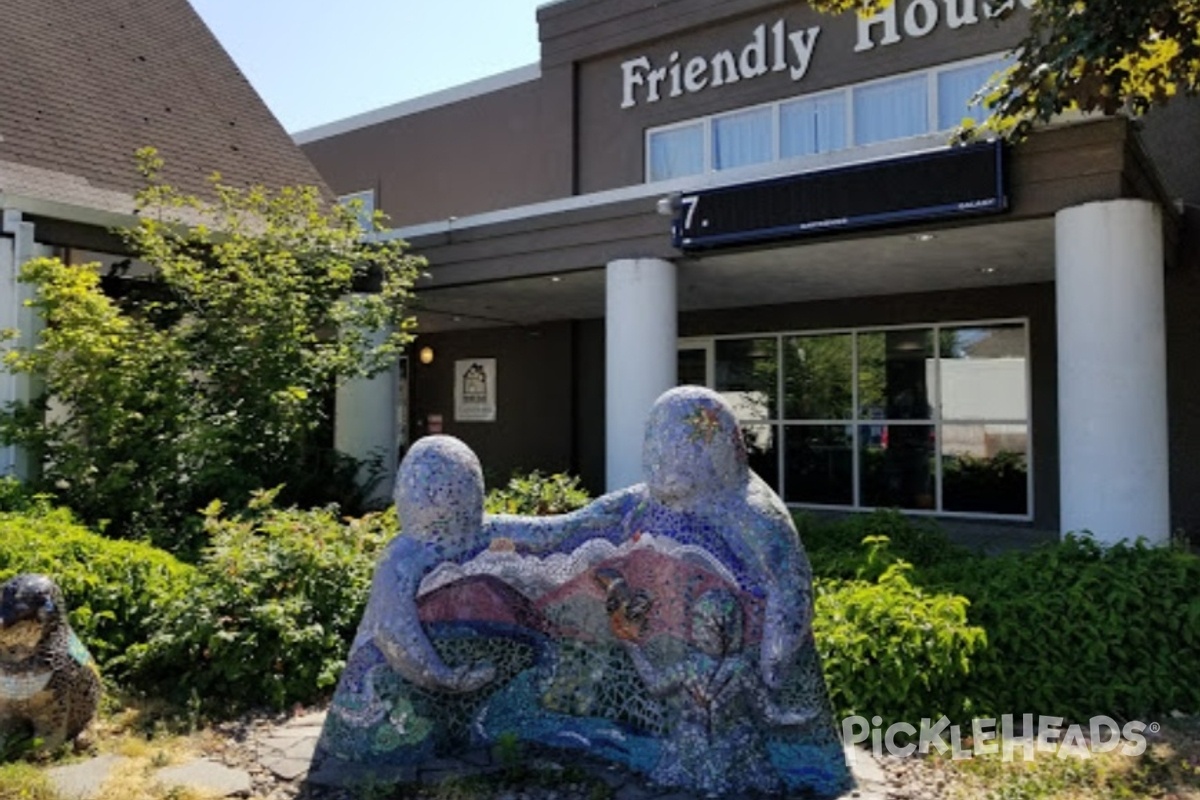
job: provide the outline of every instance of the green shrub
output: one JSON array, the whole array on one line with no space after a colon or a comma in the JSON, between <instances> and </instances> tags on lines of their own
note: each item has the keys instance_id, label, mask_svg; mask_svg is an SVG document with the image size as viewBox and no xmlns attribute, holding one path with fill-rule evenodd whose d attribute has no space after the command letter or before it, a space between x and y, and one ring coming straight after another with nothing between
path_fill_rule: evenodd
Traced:
<instances>
[{"instance_id":1,"label":"green shrub","mask_svg":"<svg viewBox=\"0 0 1200 800\"><path fill-rule=\"evenodd\" d=\"M517 475L512 477L506 487L494 489L487 494L485 501L485 512L496 514L545 515L568 513L586 505L591 499L587 491L580 486L578 478L562 473L547 475L535 471L526 475Z\"/></svg>"},{"instance_id":2,"label":"green shrub","mask_svg":"<svg viewBox=\"0 0 1200 800\"><path fill-rule=\"evenodd\" d=\"M35 500L20 481L11 476L0 477L0 512L14 512L27 511L35 505Z\"/></svg>"},{"instance_id":3,"label":"green shrub","mask_svg":"<svg viewBox=\"0 0 1200 800\"><path fill-rule=\"evenodd\" d=\"M205 511L205 526L211 542L199 563L199 575L189 595L163 610L160 629L137 654L139 679L172 700L183 701L194 695L209 711L226 712L249 706L283 708L292 703L317 700L335 685L364 607L378 552L396 530L390 515L374 514L345 524L330 508L305 511L269 507L273 494L267 493L256 500L245 515L225 518L217 502Z\"/></svg>"},{"instance_id":4,"label":"green shrub","mask_svg":"<svg viewBox=\"0 0 1200 800\"><path fill-rule=\"evenodd\" d=\"M912 566L903 560L889 563L875 580L817 580L815 588L814 636L821 656L833 704L839 718L854 714L883 716L885 726L897 721L919 722L923 717L937 718L944 714L955 720L969 716L970 699L967 693L972 663L988 641L983 629L967 623L968 600L960 595L927 592L910 581ZM868 564L885 562L886 539L878 536L868 544Z\"/></svg>"},{"instance_id":5,"label":"green shrub","mask_svg":"<svg viewBox=\"0 0 1200 800\"><path fill-rule=\"evenodd\" d=\"M927 571L926 584L952 586L971 599L970 620L988 631L988 647L975 658L971 689L978 706L994 714L1047 714L1083 721L1099 713L1126 719L1175 710L1200 713L1200 557L1167 548L1153 548L1140 544L1104 548L1088 538L1069 537L1063 541L1031 552L968 558Z\"/></svg>"},{"instance_id":6,"label":"green shrub","mask_svg":"<svg viewBox=\"0 0 1200 800\"><path fill-rule=\"evenodd\" d=\"M912 564L917 571L938 565L958 563L970 555L966 549L952 544L938 525L931 520L908 517L895 510L881 510L866 514L856 514L832 520L824 519L803 512L795 514L795 521L815 576L841 579L876 578L891 561L902 559ZM889 546L876 557L874 548L863 548L863 542L868 539L886 539Z\"/></svg>"},{"instance_id":7,"label":"green shrub","mask_svg":"<svg viewBox=\"0 0 1200 800\"><path fill-rule=\"evenodd\" d=\"M195 571L164 552L145 544L107 539L77 524L67 510L35 506L31 511L0 513L0 581L25 572L45 573L61 586L69 606L72 625L108 677L119 679L127 672L126 651L151 637L153 612L186 595Z\"/></svg>"}]
</instances>

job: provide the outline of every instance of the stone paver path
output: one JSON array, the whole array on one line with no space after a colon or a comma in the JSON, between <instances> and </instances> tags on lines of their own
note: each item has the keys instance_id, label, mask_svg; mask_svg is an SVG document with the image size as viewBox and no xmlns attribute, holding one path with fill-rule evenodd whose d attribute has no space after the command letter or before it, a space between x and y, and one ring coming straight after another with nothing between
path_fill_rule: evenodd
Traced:
<instances>
[{"instance_id":1,"label":"stone paver path","mask_svg":"<svg viewBox=\"0 0 1200 800\"><path fill-rule=\"evenodd\" d=\"M181 764L156 770L155 780L165 786L186 788L207 797L234 797L264 800L357 800L355 792L308 781L308 769L324 720L323 711L279 720L236 723L221 727L215 751ZM858 787L845 795L846 800L933 800L942 796L944 787L919 759L878 761L868 751L856 750L851 761ZM587 800L598 783L608 787L614 800L693 800L691 794L652 787L626 771L594 763L571 762L569 766L582 767L588 783L552 782L553 788L497 788L493 800ZM81 763L49 769L47 773L63 800L90 800L127 759L106 754ZM502 775L503 767L485 750L470 753L461 759L446 759L428 764L416 773L417 785L405 791L405 796L417 800L426 795L420 787L432 787L454 776ZM530 762L543 775L565 770L566 765L552 759L534 758Z\"/></svg>"}]
</instances>

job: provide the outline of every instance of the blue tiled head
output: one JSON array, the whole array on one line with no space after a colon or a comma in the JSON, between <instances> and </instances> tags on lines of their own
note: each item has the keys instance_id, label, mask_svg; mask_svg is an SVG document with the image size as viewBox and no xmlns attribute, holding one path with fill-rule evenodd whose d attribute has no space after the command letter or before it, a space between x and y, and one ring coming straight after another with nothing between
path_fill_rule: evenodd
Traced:
<instances>
[{"instance_id":1,"label":"blue tiled head","mask_svg":"<svg viewBox=\"0 0 1200 800\"><path fill-rule=\"evenodd\" d=\"M737 490L745 486L749 479L746 451L734 413L728 403L716 392L702 387L686 386L673 389L660 396L653 407L646 425L643 452L643 471L649 491L656 499L667 504L683 503L712 493Z\"/></svg>"},{"instance_id":2,"label":"blue tiled head","mask_svg":"<svg viewBox=\"0 0 1200 800\"><path fill-rule=\"evenodd\" d=\"M393 495L401 527L409 536L434 537L441 535L472 535L482 527L484 486L480 462L474 452L459 439L446 435L431 435L417 440L410 449L399 468Z\"/></svg>"}]
</instances>

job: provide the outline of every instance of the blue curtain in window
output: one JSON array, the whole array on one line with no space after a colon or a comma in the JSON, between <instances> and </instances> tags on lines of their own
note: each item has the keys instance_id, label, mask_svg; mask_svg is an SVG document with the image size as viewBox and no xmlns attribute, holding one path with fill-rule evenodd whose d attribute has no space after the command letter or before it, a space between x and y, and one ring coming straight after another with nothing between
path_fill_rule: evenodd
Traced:
<instances>
[{"instance_id":1,"label":"blue curtain in window","mask_svg":"<svg viewBox=\"0 0 1200 800\"><path fill-rule=\"evenodd\" d=\"M719 117L713 120L713 169L721 170L767 162L773 159L772 134L772 115L770 107L729 116Z\"/></svg>"},{"instance_id":2,"label":"blue curtain in window","mask_svg":"<svg viewBox=\"0 0 1200 800\"><path fill-rule=\"evenodd\" d=\"M928 132L929 125L928 92L928 80L924 74L854 89L855 143L860 145L920 135Z\"/></svg>"},{"instance_id":3,"label":"blue curtain in window","mask_svg":"<svg viewBox=\"0 0 1200 800\"><path fill-rule=\"evenodd\" d=\"M703 124L697 124L654 133L650 135L649 150L649 180L654 181L664 180L703 173L704 167L704 139Z\"/></svg>"},{"instance_id":4,"label":"blue curtain in window","mask_svg":"<svg viewBox=\"0 0 1200 800\"><path fill-rule=\"evenodd\" d=\"M846 101L844 93L819 98L802 100L780 105L780 154L782 159L828 152L846 148Z\"/></svg>"},{"instance_id":5,"label":"blue curtain in window","mask_svg":"<svg viewBox=\"0 0 1200 800\"><path fill-rule=\"evenodd\" d=\"M996 59L984 63L941 72L938 77L938 124L940 130L948 130L957 127L966 117L981 123L986 118L988 113L981 103L971 106L970 102L975 93L987 84L991 77L1006 67L1007 63L1004 59Z\"/></svg>"}]
</instances>

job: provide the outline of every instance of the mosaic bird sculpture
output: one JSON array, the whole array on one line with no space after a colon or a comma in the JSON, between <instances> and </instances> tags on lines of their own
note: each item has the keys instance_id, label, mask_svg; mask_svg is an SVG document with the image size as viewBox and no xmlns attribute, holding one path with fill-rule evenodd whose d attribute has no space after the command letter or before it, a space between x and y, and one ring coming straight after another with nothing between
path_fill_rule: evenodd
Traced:
<instances>
[{"instance_id":1,"label":"mosaic bird sculpture","mask_svg":"<svg viewBox=\"0 0 1200 800\"><path fill-rule=\"evenodd\" d=\"M0 585L0 746L6 751L11 740L32 736L35 747L50 750L79 736L96 713L101 693L101 682L95 662L69 625L64 597L58 586L47 575L21 574Z\"/></svg>"}]
</instances>

